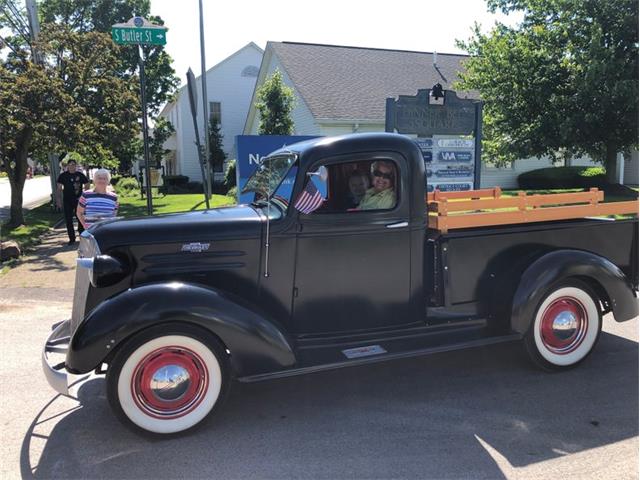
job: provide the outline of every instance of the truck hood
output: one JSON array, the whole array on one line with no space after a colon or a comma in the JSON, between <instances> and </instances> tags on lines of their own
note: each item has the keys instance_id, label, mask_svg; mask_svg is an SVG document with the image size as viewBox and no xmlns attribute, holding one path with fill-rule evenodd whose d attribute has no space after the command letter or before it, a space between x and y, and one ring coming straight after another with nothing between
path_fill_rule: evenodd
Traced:
<instances>
[{"instance_id":1,"label":"truck hood","mask_svg":"<svg viewBox=\"0 0 640 480\"><path fill-rule=\"evenodd\" d=\"M113 247L146 244L205 242L212 240L218 240L238 238L247 239L261 236L261 217L255 209L247 205L238 206L225 207L201 211L140 217L125 219L117 219L101 222L90 228L89 232L94 236L103 252Z\"/></svg>"}]
</instances>

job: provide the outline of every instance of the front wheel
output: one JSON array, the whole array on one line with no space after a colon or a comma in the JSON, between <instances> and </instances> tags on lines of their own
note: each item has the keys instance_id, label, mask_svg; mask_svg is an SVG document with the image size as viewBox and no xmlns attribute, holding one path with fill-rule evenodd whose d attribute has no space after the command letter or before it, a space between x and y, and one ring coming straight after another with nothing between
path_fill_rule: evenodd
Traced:
<instances>
[{"instance_id":1,"label":"front wheel","mask_svg":"<svg viewBox=\"0 0 640 480\"><path fill-rule=\"evenodd\" d=\"M149 329L129 340L116 354L107 373L107 393L109 402L119 418L145 431L161 434L170 434L184 431L198 424L211 412L224 396L229 379L225 350L214 336L189 325L164 325Z\"/></svg>"},{"instance_id":2,"label":"front wheel","mask_svg":"<svg viewBox=\"0 0 640 480\"><path fill-rule=\"evenodd\" d=\"M598 339L602 326L601 314L595 297L590 288L583 283L576 280L558 285L550 290L537 309L532 324L526 334L524 339L526 350L531 358L537 365L546 370L559 370L575 366L587 357L593 349Z\"/></svg>"}]
</instances>

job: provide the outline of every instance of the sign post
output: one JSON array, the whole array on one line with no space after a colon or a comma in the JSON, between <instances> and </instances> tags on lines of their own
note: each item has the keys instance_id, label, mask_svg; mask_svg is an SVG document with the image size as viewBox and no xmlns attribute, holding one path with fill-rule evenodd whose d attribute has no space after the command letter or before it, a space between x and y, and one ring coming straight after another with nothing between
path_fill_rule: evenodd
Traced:
<instances>
[{"instance_id":1,"label":"sign post","mask_svg":"<svg viewBox=\"0 0 640 480\"><path fill-rule=\"evenodd\" d=\"M116 44L123 45L137 45L140 83L140 90L142 113L142 125L143 137L146 187L147 203L147 211L148 215L152 215L152 194L150 176L150 157L147 118L146 91L146 81L142 49L142 45L166 45L166 27L153 24L142 17L137 16L124 23L112 25L112 39Z\"/></svg>"}]
</instances>

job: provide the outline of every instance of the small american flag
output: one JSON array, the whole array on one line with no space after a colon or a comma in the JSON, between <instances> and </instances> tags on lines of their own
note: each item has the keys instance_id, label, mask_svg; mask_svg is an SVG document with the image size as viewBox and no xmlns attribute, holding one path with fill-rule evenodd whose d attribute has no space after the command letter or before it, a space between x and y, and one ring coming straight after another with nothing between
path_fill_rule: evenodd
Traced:
<instances>
[{"instance_id":1,"label":"small american flag","mask_svg":"<svg viewBox=\"0 0 640 480\"><path fill-rule=\"evenodd\" d=\"M323 197L311 179L309 179L308 183L298 197L294 204L294 208L304 214L309 214L321 206L323 202Z\"/></svg>"}]
</instances>

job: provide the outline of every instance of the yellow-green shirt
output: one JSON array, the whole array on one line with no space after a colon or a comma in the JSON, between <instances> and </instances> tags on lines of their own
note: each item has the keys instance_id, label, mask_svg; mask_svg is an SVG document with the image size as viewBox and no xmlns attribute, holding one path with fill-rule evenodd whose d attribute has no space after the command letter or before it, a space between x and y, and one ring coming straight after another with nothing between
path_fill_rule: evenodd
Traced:
<instances>
[{"instance_id":1,"label":"yellow-green shirt","mask_svg":"<svg viewBox=\"0 0 640 480\"><path fill-rule=\"evenodd\" d=\"M362 200L357 208L360 210L389 209L395 207L396 198L394 190L390 188L377 193L373 188L369 188L366 192Z\"/></svg>"}]
</instances>

